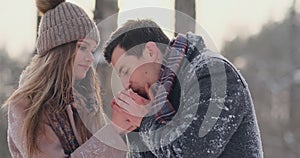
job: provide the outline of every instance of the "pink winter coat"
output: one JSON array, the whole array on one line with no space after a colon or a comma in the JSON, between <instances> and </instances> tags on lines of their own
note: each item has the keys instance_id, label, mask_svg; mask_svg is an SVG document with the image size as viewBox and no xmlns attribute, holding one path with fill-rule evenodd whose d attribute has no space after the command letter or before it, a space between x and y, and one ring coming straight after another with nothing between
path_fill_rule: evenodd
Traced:
<instances>
[{"instance_id":1,"label":"pink winter coat","mask_svg":"<svg viewBox=\"0 0 300 158\"><path fill-rule=\"evenodd\" d=\"M116 131L110 125L106 125L101 129L93 136L89 140L82 144L82 141L79 136L75 125L72 110L70 105L67 108L69 118L71 121L72 128L78 141L80 145L71 155L72 158L94 158L98 157L109 158L121 158L126 157L126 146L122 139ZM25 150L27 144L21 139L22 133L22 129L26 113L24 110L29 101L20 101L19 103L10 105L8 111L8 143L10 152L13 158L27 158L28 156ZM59 140L47 121L47 119L42 119L41 122L44 127L44 133L38 132L36 134L38 145L40 152L34 155L34 157L41 158L60 158L69 157L64 152Z\"/></svg>"}]
</instances>

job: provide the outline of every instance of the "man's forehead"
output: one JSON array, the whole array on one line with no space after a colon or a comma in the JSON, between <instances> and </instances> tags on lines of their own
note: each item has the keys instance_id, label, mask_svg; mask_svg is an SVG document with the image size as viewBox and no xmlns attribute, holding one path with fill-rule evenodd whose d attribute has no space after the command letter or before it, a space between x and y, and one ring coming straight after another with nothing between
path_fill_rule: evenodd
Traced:
<instances>
[{"instance_id":1,"label":"man's forehead","mask_svg":"<svg viewBox=\"0 0 300 158\"><path fill-rule=\"evenodd\" d=\"M121 54L117 54L117 56L113 64L113 65L115 68L116 69L119 71L123 68L125 68L133 66L133 65L137 64L137 61L136 61L134 56L130 55L128 55L125 53L119 53Z\"/></svg>"},{"instance_id":2,"label":"man's forehead","mask_svg":"<svg viewBox=\"0 0 300 158\"><path fill-rule=\"evenodd\" d=\"M111 59L113 66L116 66L117 63L120 62L121 57L125 55L125 50L118 45L113 51L112 56L112 61Z\"/></svg>"}]
</instances>

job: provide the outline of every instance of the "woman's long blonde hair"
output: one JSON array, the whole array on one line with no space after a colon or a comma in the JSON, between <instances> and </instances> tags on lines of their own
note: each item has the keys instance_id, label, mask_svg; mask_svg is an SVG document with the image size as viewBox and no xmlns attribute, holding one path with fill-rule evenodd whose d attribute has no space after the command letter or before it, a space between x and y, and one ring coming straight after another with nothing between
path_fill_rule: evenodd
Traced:
<instances>
[{"instance_id":1,"label":"woman's long blonde hair","mask_svg":"<svg viewBox=\"0 0 300 158\"><path fill-rule=\"evenodd\" d=\"M64 112L66 105L71 104L73 100L73 96L82 99L85 103L87 98L94 94L94 98L99 106L96 119L102 119L98 121L99 127L103 124L103 120L100 112L102 108L100 96L100 91L94 68L90 68L85 78L79 83L73 79L73 66L76 53L77 42L75 41L69 43L59 46L51 50L43 56L35 55L32 60L27 69L27 73L23 79L23 83L19 85L18 89L10 96L4 104L3 107L7 106L11 103L29 99L30 103L26 108L26 114L23 127L23 138L25 139L27 151L29 156L33 154L35 151L39 150L37 144L36 135L37 131L42 129L41 126L42 115L43 117L49 108L58 112ZM87 138L87 130L82 130L80 129L86 129L82 123L79 126L81 138ZM86 139L82 139L82 141L86 141Z\"/></svg>"}]
</instances>

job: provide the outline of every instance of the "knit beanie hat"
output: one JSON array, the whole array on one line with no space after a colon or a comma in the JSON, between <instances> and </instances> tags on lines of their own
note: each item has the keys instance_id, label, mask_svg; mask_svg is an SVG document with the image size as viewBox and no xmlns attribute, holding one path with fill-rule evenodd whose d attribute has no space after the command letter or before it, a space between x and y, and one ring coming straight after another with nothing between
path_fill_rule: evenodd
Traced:
<instances>
[{"instance_id":1,"label":"knit beanie hat","mask_svg":"<svg viewBox=\"0 0 300 158\"><path fill-rule=\"evenodd\" d=\"M81 39L89 38L95 40L98 45L100 39L98 30L94 22L91 20L83 9L76 5L65 1L66 0L36 0L36 4L39 10L44 14L40 22L37 43L37 53L41 55L45 55L48 51L58 46L63 44Z\"/></svg>"}]
</instances>

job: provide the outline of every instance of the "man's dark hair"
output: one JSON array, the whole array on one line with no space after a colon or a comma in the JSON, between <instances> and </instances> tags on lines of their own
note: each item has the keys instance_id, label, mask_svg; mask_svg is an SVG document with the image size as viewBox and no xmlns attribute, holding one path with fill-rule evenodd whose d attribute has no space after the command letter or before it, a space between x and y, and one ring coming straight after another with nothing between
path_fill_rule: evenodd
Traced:
<instances>
[{"instance_id":1,"label":"man's dark hair","mask_svg":"<svg viewBox=\"0 0 300 158\"><path fill-rule=\"evenodd\" d=\"M161 28L154 22L150 20L129 20L121 27L111 34L111 35L106 44L104 48L104 56L108 63L112 62L111 61L113 51L118 45L125 50L127 55L134 55L138 57L142 57L142 52L144 47L147 42L152 41L156 43L158 47L161 51L163 54L166 47L169 42L169 38L165 35Z\"/></svg>"}]
</instances>

